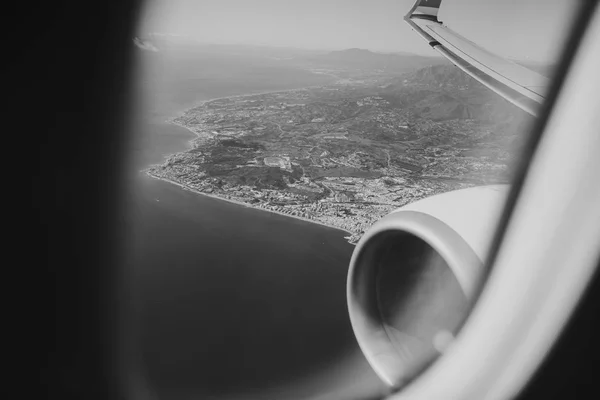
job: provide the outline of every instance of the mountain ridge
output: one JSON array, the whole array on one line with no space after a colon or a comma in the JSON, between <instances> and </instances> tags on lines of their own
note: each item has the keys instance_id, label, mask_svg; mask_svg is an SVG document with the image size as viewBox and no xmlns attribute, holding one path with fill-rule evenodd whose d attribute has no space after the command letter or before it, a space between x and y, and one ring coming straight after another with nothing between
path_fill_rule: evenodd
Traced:
<instances>
[{"instance_id":1,"label":"mountain ridge","mask_svg":"<svg viewBox=\"0 0 600 400\"><path fill-rule=\"evenodd\" d=\"M426 56L409 53L398 52L392 53L374 52L370 50L358 48L352 48L348 49L332 51L328 53L313 56L308 58L313 64L339 68L350 68L366 70L379 70L387 72L400 73L407 72L427 66L438 64L448 64L447 60L441 57L435 56Z\"/></svg>"}]
</instances>

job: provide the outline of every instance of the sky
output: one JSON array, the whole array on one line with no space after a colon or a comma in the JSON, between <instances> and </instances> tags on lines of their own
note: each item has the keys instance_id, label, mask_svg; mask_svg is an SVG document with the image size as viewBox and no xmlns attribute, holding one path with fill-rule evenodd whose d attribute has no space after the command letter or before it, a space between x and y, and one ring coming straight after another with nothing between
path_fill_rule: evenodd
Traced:
<instances>
[{"instance_id":1,"label":"sky","mask_svg":"<svg viewBox=\"0 0 600 400\"><path fill-rule=\"evenodd\" d=\"M402 51L425 55L437 55L434 51L408 27L402 18L413 4L413 0L148 0L139 25L140 34L154 32L188 35L206 43L284 46L321 50L339 50L349 48L363 48L375 51ZM452 29L487 49L500 55L517 59L548 62L555 59L573 16L576 1L570 0L443 0L438 18Z\"/></svg>"}]
</instances>

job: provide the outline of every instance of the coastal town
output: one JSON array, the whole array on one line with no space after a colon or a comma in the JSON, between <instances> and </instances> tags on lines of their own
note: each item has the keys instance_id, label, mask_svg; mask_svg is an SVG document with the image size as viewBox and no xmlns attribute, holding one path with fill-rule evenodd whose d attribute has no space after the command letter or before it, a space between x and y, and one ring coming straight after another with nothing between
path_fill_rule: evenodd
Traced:
<instances>
[{"instance_id":1,"label":"coastal town","mask_svg":"<svg viewBox=\"0 0 600 400\"><path fill-rule=\"evenodd\" d=\"M167 180L199 193L319 223L347 231L348 242L355 243L374 222L398 207L429 196L465 187L510 182L512 160L517 156L524 124L531 122L523 114L451 66L435 66L399 77L372 76L367 79L343 79L329 85L269 93L216 99L189 110L170 121L191 130L196 136L188 150L170 156L161 164L151 166L146 172L153 177Z\"/></svg>"}]
</instances>

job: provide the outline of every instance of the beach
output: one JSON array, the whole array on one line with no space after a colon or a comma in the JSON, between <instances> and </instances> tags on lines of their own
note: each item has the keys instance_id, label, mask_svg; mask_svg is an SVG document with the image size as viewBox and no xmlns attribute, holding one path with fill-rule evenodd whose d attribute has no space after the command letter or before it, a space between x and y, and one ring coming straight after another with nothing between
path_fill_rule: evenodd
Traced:
<instances>
[{"instance_id":1,"label":"beach","mask_svg":"<svg viewBox=\"0 0 600 400\"><path fill-rule=\"evenodd\" d=\"M346 229L319 221L285 213L278 211L252 205L245 202L208 193L197 190L183 183L170 179L152 174L148 167L142 171L152 178L162 180L178 186L185 190L190 191L196 194L205 196L262 211L269 212L315 224L342 231L352 236L355 233ZM169 118L165 122L184 128L197 137L187 141L188 149L193 148L193 143L197 138L208 137L213 137L207 133L203 137L201 132L196 132L184 125L175 121L179 116L183 115L188 111L197 108L214 101L238 98L250 97L263 94L268 94L295 91L302 91L308 89L313 86L308 87L286 90L264 91L257 93L244 94L229 96L218 97L201 101L190 107L178 113L178 116ZM184 151L174 153L166 155L165 158L179 153L186 152ZM349 242L350 244L355 245L355 243Z\"/></svg>"},{"instance_id":2,"label":"beach","mask_svg":"<svg viewBox=\"0 0 600 400\"><path fill-rule=\"evenodd\" d=\"M345 232L349 234L353 233L342 228L326 224L319 221L309 219L298 216L288 214L274 210L266 209L267 208L256 207L250 204L237 200L214 195L196 190L184 184L165 178L154 175L150 171L145 171L147 175L155 179L161 180L178 186L185 190L190 191L196 194L232 203L238 205L243 206L254 209L277 214L287 217L301 220L307 222L316 224L330 228L340 230Z\"/></svg>"}]
</instances>

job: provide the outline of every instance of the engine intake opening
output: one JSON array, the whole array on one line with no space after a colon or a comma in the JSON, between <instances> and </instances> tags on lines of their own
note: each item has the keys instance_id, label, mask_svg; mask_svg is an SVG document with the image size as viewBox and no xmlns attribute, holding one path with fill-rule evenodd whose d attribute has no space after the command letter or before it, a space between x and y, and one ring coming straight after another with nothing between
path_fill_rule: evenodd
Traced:
<instances>
[{"instance_id":1,"label":"engine intake opening","mask_svg":"<svg viewBox=\"0 0 600 400\"><path fill-rule=\"evenodd\" d=\"M418 375L440 355L458 332L470 310L470 301L455 274L456 267L449 264L461 258L473 263L472 254L454 256L448 255L454 251L467 252L470 248L452 243L460 243L461 238L452 237L456 232L437 227L431 231L449 236L443 238L443 243L452 245L434 247L431 243L439 243L434 236L429 237L427 229L423 229L418 233L398 227L384 226L377 230L377 224L366 239L357 245L351 265L348 285L349 307L352 324L363 353L381 378L392 387L401 387Z\"/></svg>"}]
</instances>

